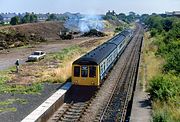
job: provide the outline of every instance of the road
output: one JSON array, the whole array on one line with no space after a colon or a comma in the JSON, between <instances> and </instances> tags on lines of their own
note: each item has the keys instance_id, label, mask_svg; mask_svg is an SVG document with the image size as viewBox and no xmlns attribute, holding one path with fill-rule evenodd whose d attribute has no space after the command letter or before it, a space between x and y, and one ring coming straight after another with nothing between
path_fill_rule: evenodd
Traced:
<instances>
[{"instance_id":1,"label":"road","mask_svg":"<svg viewBox=\"0 0 180 122\"><path fill-rule=\"evenodd\" d=\"M20 64L24 64L27 60L28 55L30 55L33 51L37 50L41 50L46 52L48 53L60 51L62 49L68 46L81 43L92 39L92 40L95 38L89 38L86 37L82 38L78 38L71 40L63 40L65 41L60 40L52 41L35 45L34 46L30 48L26 47L18 48L14 48L6 50L1 50L0 53L0 70L3 70L8 68L12 66L14 66L15 61L18 59L20 59Z\"/></svg>"}]
</instances>

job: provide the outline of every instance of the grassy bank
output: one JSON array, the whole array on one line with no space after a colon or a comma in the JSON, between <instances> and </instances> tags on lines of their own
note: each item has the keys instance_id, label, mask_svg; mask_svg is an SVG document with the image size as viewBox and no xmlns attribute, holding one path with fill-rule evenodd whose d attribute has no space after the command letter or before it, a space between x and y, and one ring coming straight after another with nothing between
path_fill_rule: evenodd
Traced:
<instances>
[{"instance_id":1,"label":"grassy bank","mask_svg":"<svg viewBox=\"0 0 180 122\"><path fill-rule=\"evenodd\" d=\"M156 44L159 39L155 37L150 37L150 33L145 33L144 40L143 51L142 58L142 62L140 68L140 80L142 88L147 91L150 92L153 102L152 103L153 112L152 116L153 118L153 122L179 122L180 120L180 96L179 92L180 86L180 77L171 72L164 74L163 69L166 62L162 56L157 55L158 46Z\"/></svg>"},{"instance_id":2,"label":"grassy bank","mask_svg":"<svg viewBox=\"0 0 180 122\"><path fill-rule=\"evenodd\" d=\"M151 47L156 47L155 50L149 51L151 50L146 50L148 54L154 54L153 58L149 58L149 62L154 64L150 67L148 67L148 65L146 70L153 70L151 72L147 72L146 75L150 77L149 80L147 77L148 85L148 90L151 96L152 100L153 116L152 114L153 120L153 122L180 122L180 47L180 19L176 17L163 17L159 15L151 15L146 18L144 22L147 26L149 30L150 35L148 39L144 41L151 43L149 44L148 45L149 49L153 48ZM158 63L160 58L161 62L162 60L162 63ZM152 73L153 74L155 75L151 77ZM153 61L154 59L155 57L155 61ZM155 73L152 72L157 72Z\"/></svg>"},{"instance_id":3,"label":"grassy bank","mask_svg":"<svg viewBox=\"0 0 180 122\"><path fill-rule=\"evenodd\" d=\"M162 65L164 64L164 60L160 57L157 57L155 54L157 50L157 46L154 43L155 39L154 38L150 38L150 34L149 33L145 33L144 35L144 39L142 51L141 57L140 74L140 84L145 92L145 90L147 90L148 85L148 81L152 78L157 74L161 73Z\"/></svg>"}]
</instances>

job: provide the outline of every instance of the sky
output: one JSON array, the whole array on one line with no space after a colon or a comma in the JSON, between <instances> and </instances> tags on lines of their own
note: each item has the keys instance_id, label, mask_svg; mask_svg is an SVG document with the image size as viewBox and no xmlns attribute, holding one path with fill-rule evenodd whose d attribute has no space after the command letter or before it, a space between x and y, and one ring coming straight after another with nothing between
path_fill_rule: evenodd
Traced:
<instances>
[{"instance_id":1,"label":"sky","mask_svg":"<svg viewBox=\"0 0 180 122\"><path fill-rule=\"evenodd\" d=\"M89 13L104 14L109 10L115 10L116 13L124 13L128 14L128 12L133 11L136 13L140 14L149 13L147 14L156 13L165 13L165 11L180 11L180 0L0 0L0 13L14 12L17 13L31 12L40 13L63 13L67 12L78 13L78 12L87 14Z\"/></svg>"}]
</instances>

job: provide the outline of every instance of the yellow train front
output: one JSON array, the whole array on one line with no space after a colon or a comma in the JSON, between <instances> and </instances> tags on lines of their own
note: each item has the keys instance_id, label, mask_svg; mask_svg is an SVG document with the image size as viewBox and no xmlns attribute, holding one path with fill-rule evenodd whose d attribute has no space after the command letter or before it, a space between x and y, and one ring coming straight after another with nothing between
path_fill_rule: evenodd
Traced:
<instances>
[{"instance_id":1,"label":"yellow train front","mask_svg":"<svg viewBox=\"0 0 180 122\"><path fill-rule=\"evenodd\" d=\"M122 32L115 37L104 43L88 53L73 62L72 67L72 82L74 85L89 86L99 86L102 82L105 77L113 66L116 61L123 51L124 49L127 45L132 35L131 33L132 31L127 30Z\"/></svg>"},{"instance_id":2,"label":"yellow train front","mask_svg":"<svg viewBox=\"0 0 180 122\"><path fill-rule=\"evenodd\" d=\"M99 76L99 66L97 65L92 65L92 63L88 62L82 64L82 62L77 64L76 63L74 64L73 65L72 71L73 69L72 81L74 85L92 86L99 86L100 82L100 80L98 76Z\"/></svg>"}]
</instances>

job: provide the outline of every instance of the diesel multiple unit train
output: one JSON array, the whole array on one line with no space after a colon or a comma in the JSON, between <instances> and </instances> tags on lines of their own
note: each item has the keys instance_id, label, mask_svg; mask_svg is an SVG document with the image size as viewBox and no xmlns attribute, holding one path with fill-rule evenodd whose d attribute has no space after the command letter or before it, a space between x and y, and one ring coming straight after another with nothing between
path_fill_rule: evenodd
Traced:
<instances>
[{"instance_id":1,"label":"diesel multiple unit train","mask_svg":"<svg viewBox=\"0 0 180 122\"><path fill-rule=\"evenodd\" d=\"M132 35L133 35L133 31L129 29L123 31L106 42L99 46L93 50L89 52L72 63L72 82L74 85L91 86L99 86L110 70L118 59L121 54L131 39Z\"/></svg>"}]
</instances>

